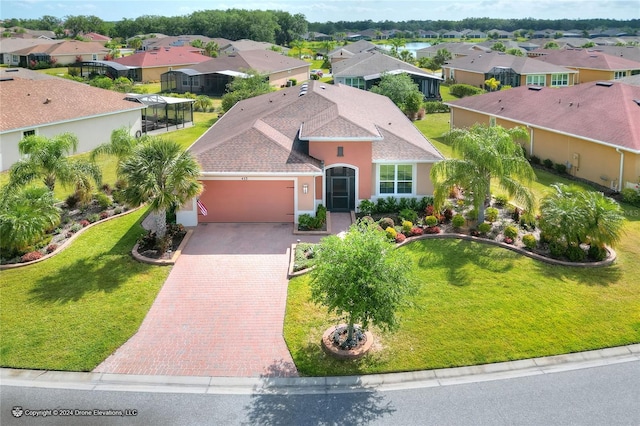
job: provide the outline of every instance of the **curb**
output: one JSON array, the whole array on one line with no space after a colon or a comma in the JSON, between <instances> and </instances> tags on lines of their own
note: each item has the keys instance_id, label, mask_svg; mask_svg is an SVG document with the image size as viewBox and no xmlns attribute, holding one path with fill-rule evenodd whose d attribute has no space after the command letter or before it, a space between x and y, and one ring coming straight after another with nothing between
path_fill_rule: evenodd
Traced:
<instances>
[{"instance_id":1,"label":"curb","mask_svg":"<svg viewBox=\"0 0 640 426\"><path fill-rule=\"evenodd\" d=\"M3 386L14 386L101 391L155 392L212 394L253 394L262 393L287 395L300 394L354 393L358 392L385 391L442 386L498 380L571 371L628 362L640 362L640 343L630 345L569 354L482 365L419 371L358 376L280 378L274 377L221 377L199 376L147 376L89 372L91 373L12 369L6 368L0 369L0 380Z\"/></svg>"},{"instance_id":2,"label":"curb","mask_svg":"<svg viewBox=\"0 0 640 426\"><path fill-rule=\"evenodd\" d=\"M179 246L173 254L171 259L156 259L143 256L138 253L138 249L139 243L136 243L133 248L131 253L134 258L139 262L144 263L162 266L167 265L172 265L176 262L193 233L193 229L188 229L186 234L181 242Z\"/></svg>"}]
</instances>

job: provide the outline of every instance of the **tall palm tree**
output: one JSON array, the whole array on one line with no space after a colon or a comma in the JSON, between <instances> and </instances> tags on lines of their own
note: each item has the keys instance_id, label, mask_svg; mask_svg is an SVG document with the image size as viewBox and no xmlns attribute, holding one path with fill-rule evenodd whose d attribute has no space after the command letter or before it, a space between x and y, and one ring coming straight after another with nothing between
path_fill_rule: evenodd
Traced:
<instances>
[{"instance_id":1,"label":"tall palm tree","mask_svg":"<svg viewBox=\"0 0 640 426\"><path fill-rule=\"evenodd\" d=\"M60 210L56 207L53 192L43 187L31 187L12 189L6 186L0 194L0 248L9 252L19 251L36 242L43 237L47 229L56 226L60 220Z\"/></svg>"},{"instance_id":2,"label":"tall palm tree","mask_svg":"<svg viewBox=\"0 0 640 426\"><path fill-rule=\"evenodd\" d=\"M194 109L204 111L206 111L213 106L213 102L212 99L205 95L198 95L194 103Z\"/></svg>"},{"instance_id":3,"label":"tall palm tree","mask_svg":"<svg viewBox=\"0 0 640 426\"><path fill-rule=\"evenodd\" d=\"M455 129L447 134L452 143L453 152L460 158L447 159L433 165L431 172L431 178L434 183L434 201L437 206L441 206L454 186L459 185L472 197L474 206L478 214L478 223L484 222L485 201L489 198L492 178L530 213L534 206L533 196L528 187L522 184L519 180L530 181L535 180L535 173L526 159L522 147L516 142L529 140L527 130L521 127L506 129L500 126L489 126L477 124L468 129Z\"/></svg>"},{"instance_id":4,"label":"tall palm tree","mask_svg":"<svg viewBox=\"0 0 640 426\"><path fill-rule=\"evenodd\" d=\"M304 48L306 43L302 40L297 39L290 42L290 48L293 49L297 49L298 51L298 55L297 57L299 60L302 55L302 51Z\"/></svg>"},{"instance_id":5,"label":"tall palm tree","mask_svg":"<svg viewBox=\"0 0 640 426\"><path fill-rule=\"evenodd\" d=\"M123 191L123 197L131 205L139 205L145 203L149 203L154 219L155 231L158 238L162 238L166 233L166 210L183 205L186 201L198 195L203 188L197 179L200 173L200 167L189 151L184 150L176 142L160 138L153 137L146 143L136 146L132 154L123 160L119 165L119 174L127 180L128 185Z\"/></svg>"},{"instance_id":6,"label":"tall palm tree","mask_svg":"<svg viewBox=\"0 0 640 426\"><path fill-rule=\"evenodd\" d=\"M78 140L76 136L70 133L63 133L52 138L48 138L43 136L31 135L24 138L18 143L19 153L25 157L13 164L10 170L9 186L23 186L41 177L45 185L53 192L57 181L82 188L90 186L91 179L99 186L101 179L101 171L96 165L84 160L72 160L68 156L76 151L78 146Z\"/></svg>"},{"instance_id":7,"label":"tall palm tree","mask_svg":"<svg viewBox=\"0 0 640 426\"><path fill-rule=\"evenodd\" d=\"M406 40L403 38L392 38L390 39L391 49L391 55L395 57L399 57L400 52L400 48L406 45Z\"/></svg>"},{"instance_id":8,"label":"tall palm tree","mask_svg":"<svg viewBox=\"0 0 640 426\"><path fill-rule=\"evenodd\" d=\"M109 155L117 157L118 162L131 155L135 147L149 138L147 135L137 138L131 135L131 130L126 126L114 130L111 132L110 141L102 144L93 149L90 154L91 161L95 161L100 155Z\"/></svg>"}]
</instances>

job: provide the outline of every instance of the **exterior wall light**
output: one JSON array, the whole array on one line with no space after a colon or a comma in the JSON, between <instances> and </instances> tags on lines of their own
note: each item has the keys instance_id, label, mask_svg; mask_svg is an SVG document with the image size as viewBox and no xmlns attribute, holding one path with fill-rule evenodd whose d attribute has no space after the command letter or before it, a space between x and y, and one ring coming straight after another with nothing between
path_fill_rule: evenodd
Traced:
<instances>
[{"instance_id":1,"label":"exterior wall light","mask_svg":"<svg viewBox=\"0 0 640 426\"><path fill-rule=\"evenodd\" d=\"M309 189L309 188L308 184L304 183L306 184L303 184L302 189L304 194L307 194Z\"/></svg>"}]
</instances>

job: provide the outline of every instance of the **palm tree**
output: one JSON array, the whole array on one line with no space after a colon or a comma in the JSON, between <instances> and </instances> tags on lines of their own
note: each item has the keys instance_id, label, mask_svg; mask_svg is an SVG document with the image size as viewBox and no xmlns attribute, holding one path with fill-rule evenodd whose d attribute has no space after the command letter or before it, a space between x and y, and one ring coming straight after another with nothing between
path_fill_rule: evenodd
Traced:
<instances>
[{"instance_id":1,"label":"palm tree","mask_svg":"<svg viewBox=\"0 0 640 426\"><path fill-rule=\"evenodd\" d=\"M203 44L202 40L198 39L193 39L190 44L192 47L199 48L203 48Z\"/></svg>"},{"instance_id":2,"label":"palm tree","mask_svg":"<svg viewBox=\"0 0 640 426\"><path fill-rule=\"evenodd\" d=\"M305 42L302 40L293 40L292 42L291 40L290 47L293 49L297 49L299 53L298 54L297 58L300 59L302 55L302 50L303 50L305 46Z\"/></svg>"},{"instance_id":3,"label":"palm tree","mask_svg":"<svg viewBox=\"0 0 640 426\"><path fill-rule=\"evenodd\" d=\"M331 50L333 50L334 46L335 46L335 42L332 40L327 39L327 40L322 41L321 46L322 51L326 52L325 53L325 55L328 55Z\"/></svg>"},{"instance_id":4,"label":"palm tree","mask_svg":"<svg viewBox=\"0 0 640 426\"><path fill-rule=\"evenodd\" d=\"M412 64L415 62L413 54L408 50L402 50L399 55L399 59L405 62Z\"/></svg>"},{"instance_id":5,"label":"palm tree","mask_svg":"<svg viewBox=\"0 0 640 426\"><path fill-rule=\"evenodd\" d=\"M497 89L500 85L500 81L495 79L494 77L484 81L485 86L488 87L490 92L497 90Z\"/></svg>"},{"instance_id":6,"label":"palm tree","mask_svg":"<svg viewBox=\"0 0 640 426\"><path fill-rule=\"evenodd\" d=\"M213 106L213 102L212 99L205 95L198 95L194 103L194 109L202 111L206 111Z\"/></svg>"},{"instance_id":7,"label":"palm tree","mask_svg":"<svg viewBox=\"0 0 640 426\"><path fill-rule=\"evenodd\" d=\"M516 142L529 140L527 131L521 127L506 129L500 126L489 126L476 124L469 129L455 129L448 133L448 138L451 140L453 151L459 158L447 159L435 164L431 171L431 178L434 183L434 203L440 207L454 186L459 185L472 197L474 206L478 214L478 223L484 222L485 203L490 195L490 187L492 178L530 213L534 208L534 200L531 191L520 180L531 181L535 179L535 173L526 159L522 147Z\"/></svg>"},{"instance_id":8,"label":"palm tree","mask_svg":"<svg viewBox=\"0 0 640 426\"><path fill-rule=\"evenodd\" d=\"M123 160L119 165L119 174L127 180L128 185L123 191L123 198L131 205L139 205L148 202L155 219L155 231L158 238L163 238L166 233L166 210L183 205L186 201L198 195L203 188L197 179L200 173L200 167L189 151L183 150L179 144L174 141L153 137L146 143L136 146L132 154Z\"/></svg>"},{"instance_id":9,"label":"palm tree","mask_svg":"<svg viewBox=\"0 0 640 426\"><path fill-rule=\"evenodd\" d=\"M139 51L142 47L143 43L142 39L136 37L131 39L130 39L128 43L130 47L131 48L137 51L138 49Z\"/></svg>"},{"instance_id":10,"label":"palm tree","mask_svg":"<svg viewBox=\"0 0 640 426\"><path fill-rule=\"evenodd\" d=\"M218 56L219 45L214 41L209 41L204 47L205 52L207 56L214 58Z\"/></svg>"},{"instance_id":11,"label":"palm tree","mask_svg":"<svg viewBox=\"0 0 640 426\"><path fill-rule=\"evenodd\" d=\"M13 190L6 186L0 194L0 240L2 249L11 252L23 250L41 239L47 230L57 225L60 220L60 210L56 207L53 192L43 187L32 187L20 188Z\"/></svg>"},{"instance_id":12,"label":"palm tree","mask_svg":"<svg viewBox=\"0 0 640 426\"><path fill-rule=\"evenodd\" d=\"M127 127L122 127L111 131L110 142L104 143L98 146L91 151L90 156L91 161L95 161L100 155L108 155L115 156L119 162L130 155L138 144L142 143L149 139L146 135L140 138L136 138L131 135L131 130Z\"/></svg>"},{"instance_id":13,"label":"palm tree","mask_svg":"<svg viewBox=\"0 0 640 426\"><path fill-rule=\"evenodd\" d=\"M576 246L589 240L593 246L615 245L621 239L621 233L625 218L622 210L618 203L612 199L596 191L587 191L575 185L553 184L555 192L545 197L541 202L541 213L540 228L548 235L557 240L562 240L568 245Z\"/></svg>"},{"instance_id":14,"label":"palm tree","mask_svg":"<svg viewBox=\"0 0 640 426\"><path fill-rule=\"evenodd\" d=\"M393 38L389 40L392 46L391 49L391 55L397 58L399 57L399 49L404 46L406 45L406 40L403 38Z\"/></svg>"},{"instance_id":15,"label":"palm tree","mask_svg":"<svg viewBox=\"0 0 640 426\"><path fill-rule=\"evenodd\" d=\"M10 170L9 186L23 186L38 178L42 178L45 185L53 192L57 181L73 185L77 188L87 188L91 186L91 178L98 186L101 181L101 171L95 164L82 160L71 160L68 156L76 151L78 146L78 140L76 136L70 133L63 133L52 138L48 138L43 136L31 135L24 138L18 144L20 154L26 156L13 164Z\"/></svg>"}]
</instances>

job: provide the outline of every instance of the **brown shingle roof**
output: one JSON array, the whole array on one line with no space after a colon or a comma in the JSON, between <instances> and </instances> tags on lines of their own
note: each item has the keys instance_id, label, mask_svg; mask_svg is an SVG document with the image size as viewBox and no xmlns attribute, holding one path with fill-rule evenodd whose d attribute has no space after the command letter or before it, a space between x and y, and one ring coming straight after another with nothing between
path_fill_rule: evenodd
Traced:
<instances>
[{"instance_id":1,"label":"brown shingle roof","mask_svg":"<svg viewBox=\"0 0 640 426\"><path fill-rule=\"evenodd\" d=\"M546 87L533 89L526 86L469 97L447 103L451 106L492 115L525 124L590 139L640 153L640 91L640 87L610 81L605 83L592 82L561 88L550 88Z\"/></svg>"},{"instance_id":2,"label":"brown shingle roof","mask_svg":"<svg viewBox=\"0 0 640 426\"><path fill-rule=\"evenodd\" d=\"M41 44L25 48L14 52L15 54L26 55L33 53L45 53L52 56L61 55L78 55L93 54L108 53L109 49L105 48L103 44L96 42L86 42L74 40L67 40L51 44Z\"/></svg>"},{"instance_id":3,"label":"brown shingle roof","mask_svg":"<svg viewBox=\"0 0 640 426\"><path fill-rule=\"evenodd\" d=\"M181 65L189 65L209 61L211 58L197 52L198 49L191 47L164 47L154 50L144 51L120 58L114 59L112 61L131 67L148 68Z\"/></svg>"},{"instance_id":4,"label":"brown shingle roof","mask_svg":"<svg viewBox=\"0 0 640 426\"><path fill-rule=\"evenodd\" d=\"M510 68L520 75L533 74L566 73L575 73L578 71L526 57L520 57L503 53L493 52L471 54L448 61L443 67L451 68L479 73L485 73L490 71L495 67L501 67Z\"/></svg>"},{"instance_id":5,"label":"brown shingle roof","mask_svg":"<svg viewBox=\"0 0 640 426\"><path fill-rule=\"evenodd\" d=\"M587 49L565 49L561 50L545 49L535 50L534 53L545 53L536 59L549 63L567 67L597 70L623 71L630 70L640 70L640 63L625 58Z\"/></svg>"},{"instance_id":6,"label":"brown shingle roof","mask_svg":"<svg viewBox=\"0 0 640 426\"><path fill-rule=\"evenodd\" d=\"M239 102L228 112L189 149L198 159L205 173L230 173L234 172L255 173L317 173L321 172L320 161L308 156L308 141L331 140L347 141L352 140L373 141L373 161L436 161L442 159L441 155L394 104L386 97L342 85L327 85L311 81L305 94L301 95L302 86L296 86Z\"/></svg>"},{"instance_id":7,"label":"brown shingle roof","mask_svg":"<svg viewBox=\"0 0 640 426\"><path fill-rule=\"evenodd\" d=\"M297 59L289 57L273 51L265 50L249 50L247 51L238 51L231 55L223 55L190 67L192 69L200 72L204 74L219 71L229 70L242 72L252 68L260 73L270 73L304 67L310 68L310 63Z\"/></svg>"},{"instance_id":8,"label":"brown shingle roof","mask_svg":"<svg viewBox=\"0 0 640 426\"><path fill-rule=\"evenodd\" d=\"M43 78L42 74L24 69L19 69L15 72L8 72L4 69L0 73L0 100L0 132L3 132L89 117L114 113L130 110L142 109L145 105L123 100L123 94L56 77ZM10 78L14 80L5 80Z\"/></svg>"}]
</instances>

